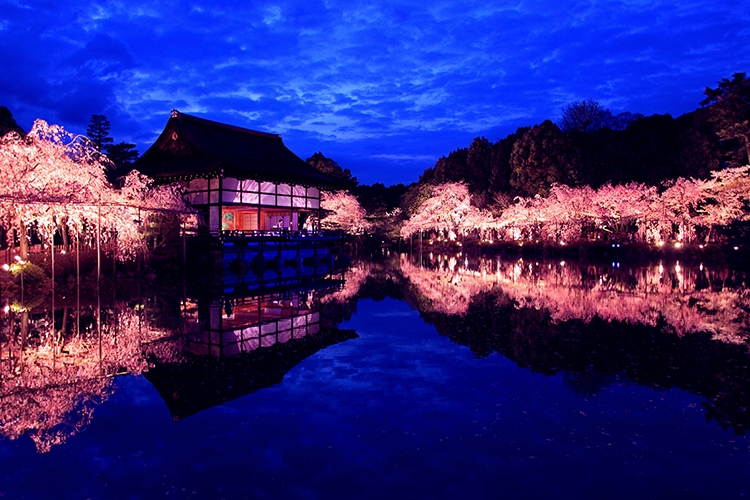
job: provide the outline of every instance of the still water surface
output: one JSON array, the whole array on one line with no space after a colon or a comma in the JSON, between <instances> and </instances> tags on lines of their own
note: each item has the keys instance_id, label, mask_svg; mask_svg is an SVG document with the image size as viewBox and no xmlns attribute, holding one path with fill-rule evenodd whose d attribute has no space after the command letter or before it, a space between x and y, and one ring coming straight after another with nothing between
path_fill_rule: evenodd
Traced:
<instances>
[{"instance_id":1,"label":"still water surface","mask_svg":"<svg viewBox=\"0 0 750 500\"><path fill-rule=\"evenodd\" d=\"M343 285L336 280L259 297L212 297L151 290L123 291L79 302L57 295L54 318L49 299L28 312L12 310L2 316L2 375L0 397L0 492L8 498L732 498L750 494L750 439L745 435L750 419L750 356L748 352L750 298L744 272L667 264L644 267L580 265L556 261L482 260L426 255L421 259L398 256L353 265Z\"/></svg>"}]
</instances>

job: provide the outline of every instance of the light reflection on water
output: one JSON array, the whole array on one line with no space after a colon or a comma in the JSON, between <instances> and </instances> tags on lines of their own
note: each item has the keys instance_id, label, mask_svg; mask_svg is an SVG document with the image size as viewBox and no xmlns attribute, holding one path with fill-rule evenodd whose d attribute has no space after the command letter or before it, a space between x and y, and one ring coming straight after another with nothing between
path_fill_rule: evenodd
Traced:
<instances>
[{"instance_id":1,"label":"light reflection on water","mask_svg":"<svg viewBox=\"0 0 750 500\"><path fill-rule=\"evenodd\" d=\"M56 310L54 318L46 307L3 315L0 399L0 463L6 478L0 488L9 497L101 497L240 498L261 496L283 498L497 498L498 494L579 498L730 494L747 493L750 443L744 433L750 419L750 375L747 345L747 293L744 273L674 264L657 266L581 266L571 263L432 256L421 260L401 256L387 261L354 263L343 286L282 292L266 296L185 298L150 295L109 301L100 311L93 304ZM53 472L72 462L80 473L61 482Z\"/></svg>"},{"instance_id":2,"label":"light reflection on water","mask_svg":"<svg viewBox=\"0 0 750 500\"><path fill-rule=\"evenodd\" d=\"M447 314L465 314L472 297L497 287L519 306L547 310L555 321L601 319L653 326L664 323L678 335L699 332L711 332L716 339L740 344L746 342L750 333L750 298L745 287L746 273L706 267L702 265L688 267L680 263L632 266L614 262L610 265L583 265L562 261L479 259L471 261L455 256L435 256L431 254L421 260L401 256L400 267L405 277L430 301L433 310Z\"/></svg>"}]
</instances>

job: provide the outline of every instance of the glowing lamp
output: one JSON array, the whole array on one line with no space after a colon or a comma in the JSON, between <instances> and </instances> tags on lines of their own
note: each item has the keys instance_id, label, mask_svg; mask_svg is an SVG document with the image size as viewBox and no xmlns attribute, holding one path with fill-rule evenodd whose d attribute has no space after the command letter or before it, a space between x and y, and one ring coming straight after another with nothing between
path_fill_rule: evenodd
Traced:
<instances>
[{"instance_id":1,"label":"glowing lamp","mask_svg":"<svg viewBox=\"0 0 750 500\"><path fill-rule=\"evenodd\" d=\"M2 270L8 271L10 270L10 266L6 263L7 264L3 264L2 268L4 269Z\"/></svg>"}]
</instances>

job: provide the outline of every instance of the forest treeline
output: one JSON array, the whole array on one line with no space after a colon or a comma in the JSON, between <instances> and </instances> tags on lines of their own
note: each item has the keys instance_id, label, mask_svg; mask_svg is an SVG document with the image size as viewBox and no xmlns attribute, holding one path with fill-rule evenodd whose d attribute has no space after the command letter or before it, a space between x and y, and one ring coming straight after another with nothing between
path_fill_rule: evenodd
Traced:
<instances>
[{"instance_id":1,"label":"forest treeline","mask_svg":"<svg viewBox=\"0 0 750 500\"><path fill-rule=\"evenodd\" d=\"M388 187L376 182L371 186L359 185L349 172L319 153L308 159L309 163L328 173L352 180L355 185L351 190L374 223L374 230L385 234L410 217L429 196L434 186L461 181L468 186L473 206L499 214L517 198L547 197L553 185L598 188L606 184L619 185L635 182L660 188L668 181L679 178L707 179L712 171L748 164L748 145L750 113L750 82L744 73L735 73L731 79L722 79L715 89L707 88L700 108L675 118L667 114L644 115L626 112L615 115L595 101L589 100L574 102L564 108L558 122L547 120L534 126L522 127L494 143L485 137L477 137L466 147L457 149L438 159L434 166L425 170L417 182L407 186L400 184Z\"/></svg>"}]
</instances>

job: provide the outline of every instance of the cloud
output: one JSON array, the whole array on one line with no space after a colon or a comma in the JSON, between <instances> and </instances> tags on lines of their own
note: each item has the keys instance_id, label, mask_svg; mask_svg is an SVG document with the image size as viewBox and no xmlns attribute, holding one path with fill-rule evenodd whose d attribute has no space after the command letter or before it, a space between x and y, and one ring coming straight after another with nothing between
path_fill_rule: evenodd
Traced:
<instances>
[{"instance_id":1,"label":"cloud","mask_svg":"<svg viewBox=\"0 0 750 500\"><path fill-rule=\"evenodd\" d=\"M326 147L342 155L361 181L373 183L391 164L390 176L415 178L438 157L466 144L477 134L496 140L520 126L557 118L563 106L577 99L598 99L616 111L681 114L697 107L705 87L750 65L750 10L728 1L642 2L505 2L492 5L476 0L422 2L403 0L379 4L361 1L326 0L237 3L228 1L180 3L103 1L56 3L40 8L5 2L0 23L0 99L26 128L36 116L82 131L92 112L108 114L116 140L136 142L142 151L155 138L173 108L244 126L283 134L304 149L301 156Z\"/></svg>"},{"instance_id":2,"label":"cloud","mask_svg":"<svg viewBox=\"0 0 750 500\"><path fill-rule=\"evenodd\" d=\"M371 156L371 158L376 158L397 161L433 161L437 158L431 155L421 155L399 154L376 154Z\"/></svg>"}]
</instances>

